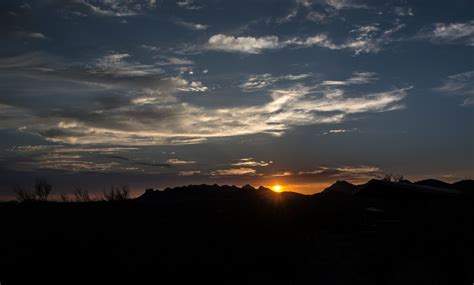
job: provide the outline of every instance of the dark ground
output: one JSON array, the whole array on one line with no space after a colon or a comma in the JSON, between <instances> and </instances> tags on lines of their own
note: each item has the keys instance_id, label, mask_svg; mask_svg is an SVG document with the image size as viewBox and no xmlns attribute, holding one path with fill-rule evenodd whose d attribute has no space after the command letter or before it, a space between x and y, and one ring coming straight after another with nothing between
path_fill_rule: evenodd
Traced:
<instances>
[{"instance_id":1,"label":"dark ground","mask_svg":"<svg viewBox=\"0 0 474 285\"><path fill-rule=\"evenodd\" d=\"M118 282L132 284L202 283L239 284L244 283L269 284L474 284L474 203L465 197L448 198L382 199L378 198L370 199L334 193L312 196L304 196L288 193L280 194L257 190L208 192L192 194L182 191L155 194L152 198L115 202L67 203L0 203L1 230L0 241L0 281L2 285L15 284L49 284L54 282L92 284L104 281L108 284ZM383 208L383 212L366 209L370 207Z\"/></svg>"}]
</instances>

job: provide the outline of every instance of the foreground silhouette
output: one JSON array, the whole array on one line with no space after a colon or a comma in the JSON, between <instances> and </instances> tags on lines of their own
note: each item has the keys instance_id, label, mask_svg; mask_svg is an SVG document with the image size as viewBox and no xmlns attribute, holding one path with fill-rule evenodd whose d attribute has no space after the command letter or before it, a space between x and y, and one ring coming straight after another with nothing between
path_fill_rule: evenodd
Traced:
<instances>
[{"instance_id":1,"label":"foreground silhouette","mask_svg":"<svg viewBox=\"0 0 474 285\"><path fill-rule=\"evenodd\" d=\"M360 187L341 180L317 195L304 195L290 192L276 193L265 187L256 189L249 185L243 187L210 185L185 186L159 191L150 189L136 199L110 202L68 202L4 203L0 205L2 232L0 239L0 276L2 284L18 284L31 278L40 284L57 281L67 284L74 282L98 283L130 280L130 284L148 284L199 281L238 284L245 282L264 284L270 283L299 284L471 284L474 280L474 228L474 181L467 180L452 184L431 180L412 183L408 181L393 182L372 180Z\"/></svg>"}]
</instances>

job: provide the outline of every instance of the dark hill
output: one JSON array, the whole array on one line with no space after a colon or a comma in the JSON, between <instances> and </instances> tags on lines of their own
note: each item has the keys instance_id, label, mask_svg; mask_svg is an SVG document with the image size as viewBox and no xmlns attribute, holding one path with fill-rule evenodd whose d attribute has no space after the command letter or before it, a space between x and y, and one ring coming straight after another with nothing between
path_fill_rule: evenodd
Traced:
<instances>
[{"instance_id":1,"label":"dark hill","mask_svg":"<svg viewBox=\"0 0 474 285\"><path fill-rule=\"evenodd\" d=\"M470 191L474 192L474 180L461 180L463 181L459 181L452 184L452 186L456 189L464 191Z\"/></svg>"},{"instance_id":2,"label":"dark hill","mask_svg":"<svg viewBox=\"0 0 474 285\"><path fill-rule=\"evenodd\" d=\"M357 187L357 186L346 181L337 181L337 182L328 187L322 191L323 194L336 193L346 194L350 195L354 193L356 191Z\"/></svg>"},{"instance_id":3,"label":"dark hill","mask_svg":"<svg viewBox=\"0 0 474 285\"><path fill-rule=\"evenodd\" d=\"M442 184L435 182L429 181L425 184L415 183L401 183L372 179L366 184L358 188L353 194L360 197L375 197L389 199L408 199L434 197L453 197L459 195L459 191L455 189L449 184L442 182ZM440 187L432 186L433 184L438 185L448 185L451 187Z\"/></svg>"},{"instance_id":4,"label":"dark hill","mask_svg":"<svg viewBox=\"0 0 474 285\"><path fill-rule=\"evenodd\" d=\"M439 180L433 179L425 179L427 180L423 180L415 182L414 184L426 186L436 187L439 188L448 188L446 189L454 188L453 185L450 184Z\"/></svg>"}]
</instances>

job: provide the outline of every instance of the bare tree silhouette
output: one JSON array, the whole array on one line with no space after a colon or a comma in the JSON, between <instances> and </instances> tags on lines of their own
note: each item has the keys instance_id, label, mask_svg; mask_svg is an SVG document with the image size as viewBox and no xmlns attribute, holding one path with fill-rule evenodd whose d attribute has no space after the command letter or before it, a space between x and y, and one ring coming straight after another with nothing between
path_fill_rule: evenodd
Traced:
<instances>
[{"instance_id":1,"label":"bare tree silhouette","mask_svg":"<svg viewBox=\"0 0 474 285\"><path fill-rule=\"evenodd\" d=\"M396 174L389 173L382 175L381 180L389 182L402 182L400 181L404 180L404 176L400 174Z\"/></svg>"}]
</instances>

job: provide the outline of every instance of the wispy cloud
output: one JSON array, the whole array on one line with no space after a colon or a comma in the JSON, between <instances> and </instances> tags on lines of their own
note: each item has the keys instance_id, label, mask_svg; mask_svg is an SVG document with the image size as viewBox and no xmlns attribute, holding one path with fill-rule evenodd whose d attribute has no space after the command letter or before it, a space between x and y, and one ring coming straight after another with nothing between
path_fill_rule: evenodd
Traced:
<instances>
[{"instance_id":1,"label":"wispy cloud","mask_svg":"<svg viewBox=\"0 0 474 285\"><path fill-rule=\"evenodd\" d=\"M196 3L196 1L192 0L179 0L177 1L176 2L177 6L190 10L198 10L204 7L200 4Z\"/></svg>"},{"instance_id":2,"label":"wispy cloud","mask_svg":"<svg viewBox=\"0 0 474 285\"><path fill-rule=\"evenodd\" d=\"M239 168L235 168L227 169L217 170L210 172L211 176L227 176L246 175L252 175L256 174L256 170L251 168L243 167Z\"/></svg>"},{"instance_id":3,"label":"wispy cloud","mask_svg":"<svg viewBox=\"0 0 474 285\"><path fill-rule=\"evenodd\" d=\"M420 39L429 39L432 43L441 44L462 44L470 46L474 46L474 20L462 23L463 22L454 23L436 23L430 27L426 27L417 34L415 38Z\"/></svg>"},{"instance_id":4,"label":"wispy cloud","mask_svg":"<svg viewBox=\"0 0 474 285\"><path fill-rule=\"evenodd\" d=\"M192 30L201 31L201 30L205 30L210 27L208 26L210 25L201 24L197 23L187 22L182 20L178 20L174 22L176 23L176 24L185 28Z\"/></svg>"},{"instance_id":5,"label":"wispy cloud","mask_svg":"<svg viewBox=\"0 0 474 285\"><path fill-rule=\"evenodd\" d=\"M325 3L329 6L338 10L345 9L365 9L369 8L367 5L360 3L356 1L350 0L325 0Z\"/></svg>"},{"instance_id":6,"label":"wispy cloud","mask_svg":"<svg viewBox=\"0 0 474 285\"><path fill-rule=\"evenodd\" d=\"M394 10L395 15L403 17L408 16L414 16L414 13L412 8L411 7L403 6L396 6L398 7L394 7L393 12Z\"/></svg>"},{"instance_id":7,"label":"wispy cloud","mask_svg":"<svg viewBox=\"0 0 474 285\"><path fill-rule=\"evenodd\" d=\"M244 158L245 159L240 159L238 162L232 163L232 166L249 167L263 167L268 166L274 162L272 161L255 161L254 159Z\"/></svg>"},{"instance_id":8,"label":"wispy cloud","mask_svg":"<svg viewBox=\"0 0 474 285\"><path fill-rule=\"evenodd\" d=\"M201 173L201 171L197 170L191 170L189 171L180 171L178 175L181 176L190 176L197 175Z\"/></svg>"},{"instance_id":9,"label":"wispy cloud","mask_svg":"<svg viewBox=\"0 0 474 285\"><path fill-rule=\"evenodd\" d=\"M287 75L277 76L267 73L264 74L256 75L252 75L248 77L246 81L238 86L245 92L250 92L262 89L267 87L279 81L284 81L282 80L291 81L302 80L312 75L310 74Z\"/></svg>"},{"instance_id":10,"label":"wispy cloud","mask_svg":"<svg viewBox=\"0 0 474 285\"><path fill-rule=\"evenodd\" d=\"M169 159L165 162L172 165L181 165L190 164L194 164L197 162L195 161L190 161L184 160L173 158L171 159Z\"/></svg>"},{"instance_id":11,"label":"wispy cloud","mask_svg":"<svg viewBox=\"0 0 474 285\"><path fill-rule=\"evenodd\" d=\"M469 71L467 72L451 75L445 80L443 84L433 89L434 90L454 95L459 95L465 98L461 106L474 106L474 71Z\"/></svg>"},{"instance_id":12,"label":"wispy cloud","mask_svg":"<svg viewBox=\"0 0 474 285\"><path fill-rule=\"evenodd\" d=\"M101 58L97 59L95 66L90 66L88 70L91 73L101 75L107 75L115 77L131 77L148 76L155 75L163 73L163 70L153 65L147 65L131 62L125 61L132 56L126 53L116 53L112 52Z\"/></svg>"},{"instance_id":13,"label":"wispy cloud","mask_svg":"<svg viewBox=\"0 0 474 285\"><path fill-rule=\"evenodd\" d=\"M323 85L336 86L344 86L358 84L365 84L370 83L378 79L376 78L375 77L376 73L370 72L354 72L352 77L348 79L344 80L326 80L322 82Z\"/></svg>"},{"instance_id":14,"label":"wispy cloud","mask_svg":"<svg viewBox=\"0 0 474 285\"><path fill-rule=\"evenodd\" d=\"M83 93L76 91L82 88L91 94L73 106L67 104L68 100L53 100L50 105L40 108L27 97L22 96L1 98L4 105L23 108L22 117L12 114L12 118L8 119L8 124L25 132L38 134L52 142L74 144L91 144L104 143L120 145L153 145L201 143L210 138L236 136L263 133L274 135L280 135L297 126L343 122L353 115L362 113L391 111L403 108L403 99L408 93L409 88L398 88L372 93L353 94L347 95L344 91L334 87L346 84L360 84L373 81L373 74L360 72L345 81L327 80L318 84L306 85L293 81L306 77L306 75L285 75L277 76L278 80L288 80L288 87L272 87L265 102L254 105L246 105L230 107L220 106L205 106L182 101L178 92L206 91L207 87L199 81L188 80L178 77L168 77L155 72L155 67L127 61L131 56L125 53L107 55L91 67L84 69L64 66L58 71L45 72L29 69L26 74L30 78L35 78L42 87L40 92L46 97L61 93L61 98L83 98ZM25 64L34 61L17 58L19 63L9 60L7 65L11 72L25 72ZM21 94L38 93L38 88L30 91L24 90ZM74 88L61 88L65 84L73 84ZM17 91L25 87L16 86Z\"/></svg>"},{"instance_id":15,"label":"wispy cloud","mask_svg":"<svg viewBox=\"0 0 474 285\"><path fill-rule=\"evenodd\" d=\"M157 7L156 0L77 0L71 1L69 0L62 3L73 15L82 16L94 15L99 16L120 17L133 16L144 13Z\"/></svg>"},{"instance_id":16,"label":"wispy cloud","mask_svg":"<svg viewBox=\"0 0 474 285\"><path fill-rule=\"evenodd\" d=\"M17 37L25 39L42 40L48 40L48 37L43 34L44 33L37 32L25 31L21 30L14 33Z\"/></svg>"},{"instance_id":17,"label":"wispy cloud","mask_svg":"<svg viewBox=\"0 0 474 285\"><path fill-rule=\"evenodd\" d=\"M398 24L387 30L383 30L376 24L359 26L350 31L351 36L343 43L335 43L327 34L320 34L304 38L295 37L280 41L279 37L275 36L253 37L237 37L220 34L210 37L206 46L207 49L228 52L236 53L259 54L266 50L271 50L280 49L286 47L294 47L307 48L316 46L333 50L351 50L357 55L365 53L377 53L381 51L383 47L393 41L393 35L406 25Z\"/></svg>"}]
</instances>

